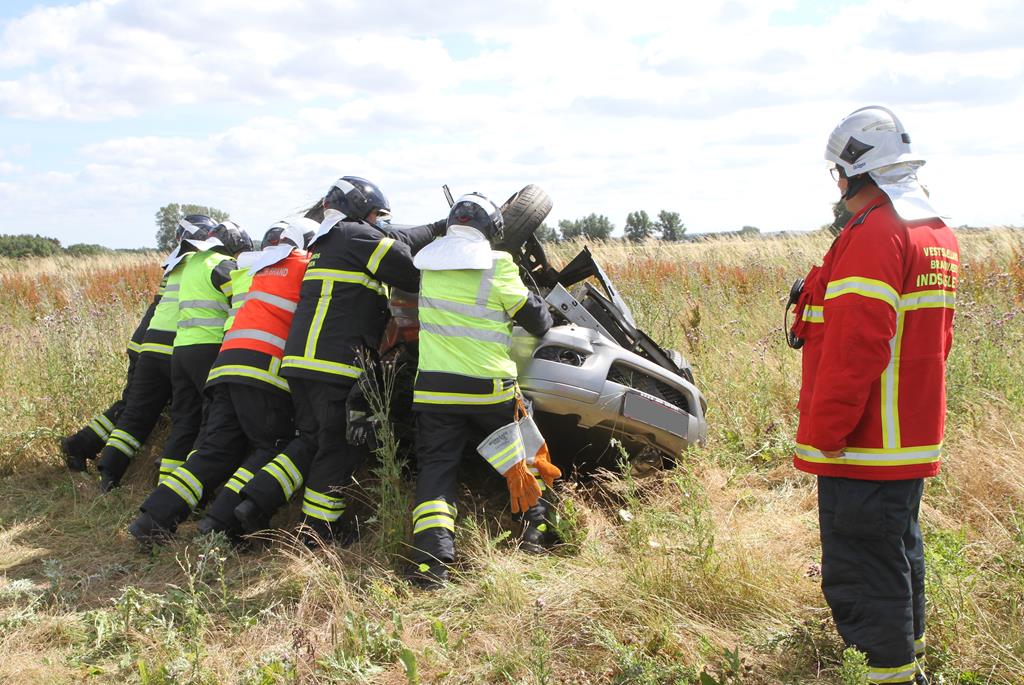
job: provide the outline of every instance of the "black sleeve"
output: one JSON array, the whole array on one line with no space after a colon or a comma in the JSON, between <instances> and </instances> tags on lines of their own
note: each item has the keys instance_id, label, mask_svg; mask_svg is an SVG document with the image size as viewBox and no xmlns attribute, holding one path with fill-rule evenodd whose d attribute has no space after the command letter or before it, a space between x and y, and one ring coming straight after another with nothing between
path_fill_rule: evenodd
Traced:
<instances>
[{"instance_id":1,"label":"black sleeve","mask_svg":"<svg viewBox=\"0 0 1024 685\"><path fill-rule=\"evenodd\" d=\"M229 290L225 292L225 287L231 282L230 273L237 268L237 263L231 259L224 259L211 271L211 281L214 287L223 292L231 293Z\"/></svg>"},{"instance_id":2,"label":"black sleeve","mask_svg":"<svg viewBox=\"0 0 1024 685\"><path fill-rule=\"evenodd\" d=\"M130 339L131 343L141 344L149 327L149 324L155 312L156 307L160 299L160 295L157 294L147 309Z\"/></svg>"},{"instance_id":3,"label":"black sleeve","mask_svg":"<svg viewBox=\"0 0 1024 685\"><path fill-rule=\"evenodd\" d=\"M410 227L406 226L394 226L386 227L381 229L386 236L401 242L409 247L411 254L415 254L421 249L432 242L436 234L432 223L427 225Z\"/></svg>"},{"instance_id":4,"label":"black sleeve","mask_svg":"<svg viewBox=\"0 0 1024 685\"><path fill-rule=\"evenodd\" d=\"M525 303L521 307L512 317L515 322L534 336L540 337L546 334L553 324L553 319L544 300L534 293L530 292Z\"/></svg>"},{"instance_id":5,"label":"black sleeve","mask_svg":"<svg viewBox=\"0 0 1024 685\"><path fill-rule=\"evenodd\" d=\"M365 233L352 236L350 245L357 263L369 274L377 280L408 292L419 292L419 271L414 267L409 244L395 237Z\"/></svg>"}]
</instances>

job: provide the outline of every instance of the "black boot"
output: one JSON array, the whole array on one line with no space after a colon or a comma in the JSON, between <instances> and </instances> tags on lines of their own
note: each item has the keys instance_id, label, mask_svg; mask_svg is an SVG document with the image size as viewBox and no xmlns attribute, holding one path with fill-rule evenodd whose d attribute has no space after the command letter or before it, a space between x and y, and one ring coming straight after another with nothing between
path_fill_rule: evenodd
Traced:
<instances>
[{"instance_id":1,"label":"black boot","mask_svg":"<svg viewBox=\"0 0 1024 685\"><path fill-rule=\"evenodd\" d=\"M546 488L541 499L523 515L523 531L519 546L523 551L533 554L544 554L560 542L554 524L557 520L557 512L553 504L553 493Z\"/></svg>"},{"instance_id":2,"label":"black boot","mask_svg":"<svg viewBox=\"0 0 1024 685\"><path fill-rule=\"evenodd\" d=\"M234 515L238 522L243 533L250 534L265 530L269 525L270 516L265 512L251 499L244 499L239 505L234 508Z\"/></svg>"},{"instance_id":3,"label":"black boot","mask_svg":"<svg viewBox=\"0 0 1024 685\"><path fill-rule=\"evenodd\" d=\"M300 541L309 549L315 551L329 546L335 543L334 525L320 519L312 518L306 516L300 526L298 533Z\"/></svg>"},{"instance_id":4,"label":"black boot","mask_svg":"<svg viewBox=\"0 0 1024 685\"><path fill-rule=\"evenodd\" d=\"M166 527L157 522L150 514L143 512L133 522L128 529L132 536L144 547L149 547L155 544L161 545L167 543L173 538L174 530Z\"/></svg>"},{"instance_id":5,"label":"black boot","mask_svg":"<svg viewBox=\"0 0 1024 685\"><path fill-rule=\"evenodd\" d=\"M415 587L427 591L436 591L442 589L449 581L449 575L448 564L436 560L430 563L421 563L409 569L405 575L405 580Z\"/></svg>"}]
</instances>

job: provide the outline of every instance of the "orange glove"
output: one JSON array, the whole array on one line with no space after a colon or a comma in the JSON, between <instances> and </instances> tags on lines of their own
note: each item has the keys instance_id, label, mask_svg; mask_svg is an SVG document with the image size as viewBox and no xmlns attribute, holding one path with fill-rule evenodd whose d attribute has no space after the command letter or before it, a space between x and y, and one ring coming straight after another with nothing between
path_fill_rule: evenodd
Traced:
<instances>
[{"instance_id":1,"label":"orange glove","mask_svg":"<svg viewBox=\"0 0 1024 685\"><path fill-rule=\"evenodd\" d=\"M536 469L539 476L549 488L553 486L554 481L562 476L561 472L550 460L550 455L546 442L538 451L534 457L532 466Z\"/></svg>"},{"instance_id":2,"label":"orange glove","mask_svg":"<svg viewBox=\"0 0 1024 685\"><path fill-rule=\"evenodd\" d=\"M503 475L506 479L510 496L511 506L513 513L520 513L537 504L541 496L542 492L535 478L529 471L524 461L519 461L505 471Z\"/></svg>"}]
</instances>

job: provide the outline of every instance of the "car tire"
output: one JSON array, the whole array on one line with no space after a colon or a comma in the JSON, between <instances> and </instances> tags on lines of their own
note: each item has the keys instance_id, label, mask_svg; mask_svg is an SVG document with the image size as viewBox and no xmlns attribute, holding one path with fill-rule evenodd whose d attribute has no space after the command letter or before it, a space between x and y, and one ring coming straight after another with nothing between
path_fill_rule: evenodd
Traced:
<instances>
[{"instance_id":1,"label":"car tire","mask_svg":"<svg viewBox=\"0 0 1024 685\"><path fill-rule=\"evenodd\" d=\"M516 253L540 226L552 209L553 203L548 194L537 185L530 184L511 196L500 208L504 219L504 235L501 241L495 245L495 249Z\"/></svg>"}]
</instances>

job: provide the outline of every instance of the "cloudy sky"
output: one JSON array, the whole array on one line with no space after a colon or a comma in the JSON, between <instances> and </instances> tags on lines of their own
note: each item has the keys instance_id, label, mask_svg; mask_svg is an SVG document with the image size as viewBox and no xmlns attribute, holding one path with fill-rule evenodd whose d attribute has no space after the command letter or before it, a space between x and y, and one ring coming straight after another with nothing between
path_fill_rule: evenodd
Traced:
<instances>
[{"instance_id":1,"label":"cloudy sky","mask_svg":"<svg viewBox=\"0 0 1024 685\"><path fill-rule=\"evenodd\" d=\"M619 228L630 210L677 210L691 231L733 230L747 224L770 230L815 228L828 221L836 192L821 157L828 134L842 116L863 104L887 104L899 113L928 164L920 175L954 225L1024 224L1017 179L1024 154L1024 5L1017 0L742 0L696 3L637 0L526 0L497 3L402 0L102 0L44 3L34 0L0 2L0 233L38 232L72 242L128 247L154 244L153 212L170 201L220 206L255 234L319 196L342 174L364 175L381 185L402 223L433 220L446 214L442 182L458 193L477 190L500 200L527 183L541 184L555 200L549 224L595 212L608 215Z\"/></svg>"}]
</instances>

